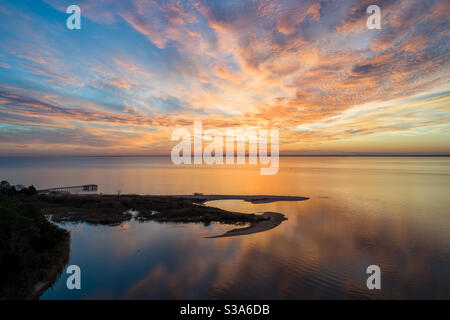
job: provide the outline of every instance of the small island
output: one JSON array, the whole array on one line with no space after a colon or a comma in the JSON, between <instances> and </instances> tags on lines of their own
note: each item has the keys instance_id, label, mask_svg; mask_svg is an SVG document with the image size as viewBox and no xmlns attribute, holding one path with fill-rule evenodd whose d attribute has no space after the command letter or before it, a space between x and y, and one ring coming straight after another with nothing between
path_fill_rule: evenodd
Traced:
<instances>
[{"instance_id":1,"label":"small island","mask_svg":"<svg viewBox=\"0 0 450 320\"><path fill-rule=\"evenodd\" d=\"M83 222L94 224L116 225L134 218L139 221L148 221L180 223L203 223L207 225L213 222L236 225L250 224L249 227L234 229L222 235L215 236L209 238L227 237L245 235L267 231L277 226L287 219L282 213L267 212L260 214L248 214L227 211L222 209L203 205L206 201L230 199L248 201L254 203L267 203L277 201L300 201L309 199L304 197L256 195L241 196L237 195L205 195L199 194L187 195L79 195L56 193L52 194L42 194L32 200L42 208L44 212L53 222Z\"/></svg>"},{"instance_id":2,"label":"small island","mask_svg":"<svg viewBox=\"0 0 450 320\"><path fill-rule=\"evenodd\" d=\"M78 195L54 193L56 194L42 194L27 199L42 208L43 212L54 222L86 222L92 224L116 225L129 220L134 216L138 221L147 221L189 223L191 222L208 224L212 222L217 222L229 224L237 224L254 223L271 219L270 216L232 212L217 208L204 205L206 201L229 199L249 201L253 203L265 203L275 201L300 201L308 199L304 197L278 196L242 196L220 195L108 195Z\"/></svg>"}]
</instances>

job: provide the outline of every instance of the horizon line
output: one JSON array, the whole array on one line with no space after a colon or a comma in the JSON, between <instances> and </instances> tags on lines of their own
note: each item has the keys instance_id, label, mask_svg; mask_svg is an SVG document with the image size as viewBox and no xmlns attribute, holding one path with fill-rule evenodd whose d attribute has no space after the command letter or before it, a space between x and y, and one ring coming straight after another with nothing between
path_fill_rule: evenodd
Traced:
<instances>
[{"instance_id":1,"label":"horizon line","mask_svg":"<svg viewBox=\"0 0 450 320\"><path fill-rule=\"evenodd\" d=\"M450 157L450 154L280 154L279 157ZM85 157L83 158L108 157L167 157L171 158L171 155L135 155L129 154L131 155L8 155L0 156L0 158L78 158ZM250 156L247 153L245 156L246 157Z\"/></svg>"}]
</instances>

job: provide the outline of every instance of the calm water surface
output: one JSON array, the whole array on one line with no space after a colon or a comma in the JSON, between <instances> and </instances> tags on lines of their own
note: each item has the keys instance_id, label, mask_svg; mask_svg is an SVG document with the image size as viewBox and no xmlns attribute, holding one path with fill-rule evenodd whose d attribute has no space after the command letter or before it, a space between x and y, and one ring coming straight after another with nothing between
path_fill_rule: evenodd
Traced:
<instances>
[{"instance_id":1,"label":"calm water surface","mask_svg":"<svg viewBox=\"0 0 450 320\"><path fill-rule=\"evenodd\" d=\"M276 211L286 215L289 219L268 232L233 238L208 239L204 236L222 233L234 227L226 225L181 224L131 221L115 227L83 224L65 224L72 234L69 264L79 265L82 271L82 290L69 291L65 285L67 277L64 273L43 295L41 299L112 299L213 298L273 298L277 299L324 298L450 298L450 158L357 157L281 158L279 174L272 176L260 176L258 166L173 166L168 158L148 157L91 157L87 158L0 158L0 177L9 181L44 188L94 183L99 185L99 192L110 193L165 194L191 194L198 191L207 194L266 194L308 196L310 200L299 202L279 202L268 204L254 204L232 200L208 202L213 206L244 212ZM382 290L371 291L366 288L366 267L372 264L380 265L382 272Z\"/></svg>"}]
</instances>

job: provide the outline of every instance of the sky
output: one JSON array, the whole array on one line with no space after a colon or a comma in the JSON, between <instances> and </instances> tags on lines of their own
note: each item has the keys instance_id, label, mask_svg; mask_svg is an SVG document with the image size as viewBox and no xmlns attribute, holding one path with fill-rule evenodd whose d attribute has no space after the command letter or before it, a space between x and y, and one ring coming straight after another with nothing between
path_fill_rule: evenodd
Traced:
<instances>
[{"instance_id":1,"label":"sky","mask_svg":"<svg viewBox=\"0 0 450 320\"><path fill-rule=\"evenodd\" d=\"M174 129L181 127L192 128L194 120L201 120L205 129L247 128L280 130L280 154L450 154L450 43L449 0L322 0L205 0L193 1L120 0L44 0L1 0L0 5L0 155L167 155L176 143L170 139ZM66 8L74 3L81 8L81 30L68 30ZM381 29L368 29L366 8L374 3L381 8Z\"/></svg>"}]
</instances>

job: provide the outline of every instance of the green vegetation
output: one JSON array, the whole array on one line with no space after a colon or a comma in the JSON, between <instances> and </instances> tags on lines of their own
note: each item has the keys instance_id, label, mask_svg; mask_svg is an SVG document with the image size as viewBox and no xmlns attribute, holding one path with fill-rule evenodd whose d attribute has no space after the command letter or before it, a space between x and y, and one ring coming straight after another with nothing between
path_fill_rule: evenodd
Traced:
<instances>
[{"instance_id":1,"label":"green vegetation","mask_svg":"<svg viewBox=\"0 0 450 320\"><path fill-rule=\"evenodd\" d=\"M30 196L34 195L38 192L37 191L33 185L32 185L27 188L21 185L19 191L15 188L19 186L11 186L8 181L4 180L0 182L0 193L8 195L13 195Z\"/></svg>"},{"instance_id":2,"label":"green vegetation","mask_svg":"<svg viewBox=\"0 0 450 320\"><path fill-rule=\"evenodd\" d=\"M216 208L206 206L199 204L205 200L194 198L179 198L168 196L156 196L122 195L118 197L114 195L96 195L82 196L63 194L57 194L55 195L39 195L32 198L34 203L38 204L44 210L45 214L51 215L52 221L59 222L69 221L74 222L87 222L93 224L119 224L124 221L131 219L132 215L126 211L131 209L139 212L136 218L141 221L150 220L161 222L201 222L207 224L211 222L220 222L232 224L251 222L265 220L260 215L248 214L231 212Z\"/></svg>"},{"instance_id":3,"label":"green vegetation","mask_svg":"<svg viewBox=\"0 0 450 320\"><path fill-rule=\"evenodd\" d=\"M24 192L18 194L7 188L2 188L0 194L0 299L21 299L38 298L42 293L56 278L67 261L69 254L70 236L68 232L47 221L37 205L22 202L28 198L28 193Z\"/></svg>"}]
</instances>

